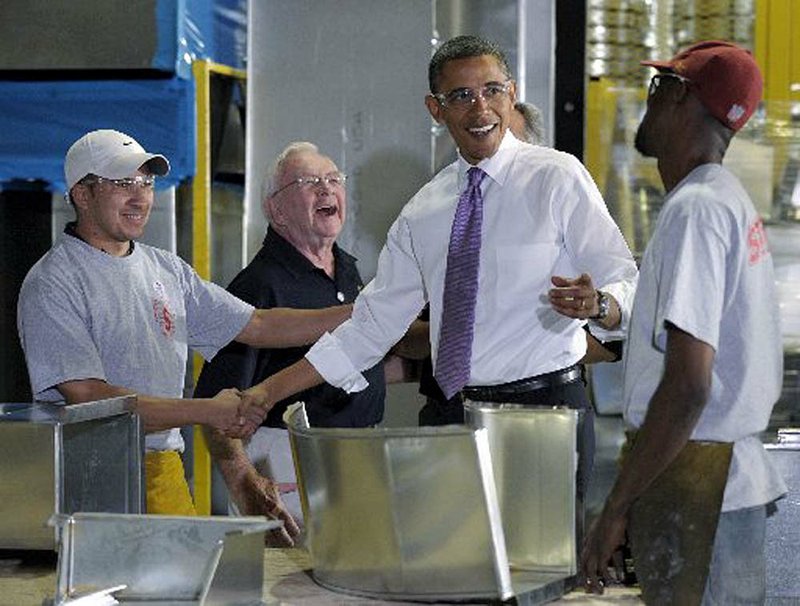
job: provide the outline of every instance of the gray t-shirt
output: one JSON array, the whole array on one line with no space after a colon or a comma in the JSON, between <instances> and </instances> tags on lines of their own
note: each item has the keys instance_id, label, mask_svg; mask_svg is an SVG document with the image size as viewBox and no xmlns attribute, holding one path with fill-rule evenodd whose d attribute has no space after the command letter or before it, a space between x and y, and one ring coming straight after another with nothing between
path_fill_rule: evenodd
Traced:
<instances>
[{"instance_id":1,"label":"gray t-shirt","mask_svg":"<svg viewBox=\"0 0 800 606\"><path fill-rule=\"evenodd\" d=\"M34 265L23 282L18 302L18 329L28 368L34 399L41 401L63 400L55 386L65 381L96 378L149 396L182 398L188 351L189 347L209 360L245 327L254 309L215 284L203 281L188 264L173 253L138 243L130 255L123 257L109 255L70 235L62 234L51 250ZM179 430L148 434L146 441L147 450L182 450L183 444Z\"/></svg>"},{"instance_id":2,"label":"gray t-shirt","mask_svg":"<svg viewBox=\"0 0 800 606\"><path fill-rule=\"evenodd\" d=\"M744 189L728 170L717 164L707 164L696 168L667 196L642 261L625 353L624 372L624 417L628 427L641 427L651 398L663 376L668 322L715 349L710 396L690 439L735 443L722 511L727 511L764 504L786 492L780 476L771 464L758 436L766 427L774 404L780 396L782 381L782 346L772 261L762 223Z\"/></svg>"}]
</instances>

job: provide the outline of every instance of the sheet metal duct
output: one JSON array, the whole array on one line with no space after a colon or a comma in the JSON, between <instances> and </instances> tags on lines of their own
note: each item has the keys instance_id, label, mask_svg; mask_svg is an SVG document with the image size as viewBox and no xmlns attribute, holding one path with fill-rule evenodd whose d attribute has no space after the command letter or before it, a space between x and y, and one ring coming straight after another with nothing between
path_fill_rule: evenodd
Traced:
<instances>
[{"instance_id":1,"label":"sheet metal duct","mask_svg":"<svg viewBox=\"0 0 800 606\"><path fill-rule=\"evenodd\" d=\"M469 414L476 427L457 426L385 429L338 429L309 427L302 403L292 406L284 416L289 431L306 525L307 544L312 557L314 580L333 590L380 598L434 601L476 599L506 600L516 595L520 603L539 604L564 594L576 569L575 527L576 411L563 409L546 410L470 403Z\"/></svg>"},{"instance_id":2,"label":"sheet metal duct","mask_svg":"<svg viewBox=\"0 0 800 606\"><path fill-rule=\"evenodd\" d=\"M281 526L282 522L254 517L233 518L91 513L77 513L69 516L53 516L51 523L61 531L55 604L78 603L107 604L116 602L88 599L87 594L95 596L99 592L117 593L122 603L181 604L188 606L209 606L262 604L264 569L263 562L264 532Z\"/></svg>"},{"instance_id":3,"label":"sheet metal duct","mask_svg":"<svg viewBox=\"0 0 800 606\"><path fill-rule=\"evenodd\" d=\"M3 514L0 518L0 549L54 549L58 543L53 529L47 527L47 522L53 514L71 514L78 511L137 513L144 511L144 475L143 466L144 436L138 416L133 413L135 399L132 395L73 405L19 404L0 404L0 501L3 505Z\"/></svg>"}]
</instances>

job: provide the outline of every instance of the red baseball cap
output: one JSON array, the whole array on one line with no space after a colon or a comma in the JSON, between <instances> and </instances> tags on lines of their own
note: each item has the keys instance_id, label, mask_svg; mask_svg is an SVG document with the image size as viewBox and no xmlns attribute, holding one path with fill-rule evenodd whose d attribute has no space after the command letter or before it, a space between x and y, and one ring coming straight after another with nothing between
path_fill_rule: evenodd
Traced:
<instances>
[{"instance_id":1,"label":"red baseball cap","mask_svg":"<svg viewBox=\"0 0 800 606\"><path fill-rule=\"evenodd\" d=\"M763 79L760 71L750 51L729 42L718 40L709 40L694 44L668 61L641 61L642 65L653 67L661 71L673 72L689 80L689 89L695 94L714 117L734 131L738 131L747 121L757 107L762 97Z\"/></svg>"}]
</instances>

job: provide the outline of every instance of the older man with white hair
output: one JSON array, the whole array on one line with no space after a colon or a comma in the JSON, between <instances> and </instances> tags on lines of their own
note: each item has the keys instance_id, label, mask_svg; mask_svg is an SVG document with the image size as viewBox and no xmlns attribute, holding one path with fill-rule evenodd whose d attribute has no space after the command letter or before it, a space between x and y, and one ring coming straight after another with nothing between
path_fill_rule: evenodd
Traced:
<instances>
[{"instance_id":1,"label":"older man with white hair","mask_svg":"<svg viewBox=\"0 0 800 606\"><path fill-rule=\"evenodd\" d=\"M295 142L286 147L268 169L263 186L262 207L269 224L263 245L251 262L230 284L229 291L258 308L285 307L312 309L353 302L363 286L354 258L335 243L346 219L346 177L329 157L321 154L316 146L307 142ZM384 365L381 361L367 371L369 386L364 391L351 394L327 384L310 389L278 404L270 411L262 427L246 442L228 438L219 432L208 432L212 455L226 480L233 503L242 514L264 515L285 521L284 531L267 538L274 544L291 544L299 531L297 523L302 517L287 432L282 421L282 414L291 402L304 400L310 423L315 426L366 427L379 423L383 416L385 393ZM223 387L248 388L301 359L306 352L306 347L287 349L258 349L234 342L204 366L194 395L213 394Z\"/></svg>"}]
</instances>

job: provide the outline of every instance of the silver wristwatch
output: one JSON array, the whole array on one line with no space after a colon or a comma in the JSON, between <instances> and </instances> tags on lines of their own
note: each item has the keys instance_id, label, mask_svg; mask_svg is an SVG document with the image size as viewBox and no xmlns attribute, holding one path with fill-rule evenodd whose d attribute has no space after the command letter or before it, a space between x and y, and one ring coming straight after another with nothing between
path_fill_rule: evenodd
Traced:
<instances>
[{"instance_id":1,"label":"silver wristwatch","mask_svg":"<svg viewBox=\"0 0 800 606\"><path fill-rule=\"evenodd\" d=\"M609 315L610 309L610 300L609 295L599 290L595 292L597 292L598 300L598 313L595 315L590 317L590 319L600 321L604 319Z\"/></svg>"}]
</instances>

